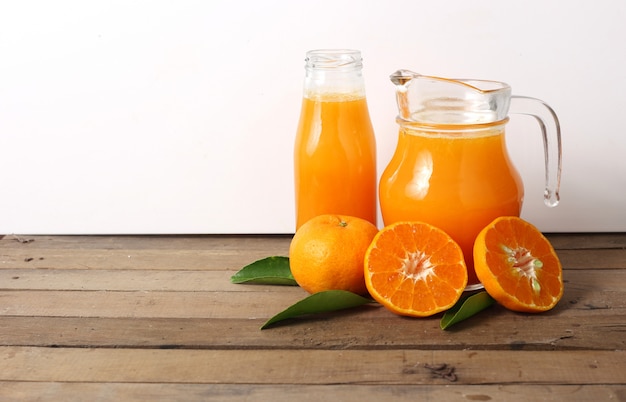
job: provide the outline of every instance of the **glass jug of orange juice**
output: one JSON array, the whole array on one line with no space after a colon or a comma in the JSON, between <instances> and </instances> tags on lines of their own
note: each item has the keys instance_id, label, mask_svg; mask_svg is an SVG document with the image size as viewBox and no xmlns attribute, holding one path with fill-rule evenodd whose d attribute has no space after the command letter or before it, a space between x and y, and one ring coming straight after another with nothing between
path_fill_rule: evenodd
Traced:
<instances>
[{"instance_id":1,"label":"glass jug of orange juice","mask_svg":"<svg viewBox=\"0 0 626 402\"><path fill-rule=\"evenodd\" d=\"M302 106L294 148L294 174L296 213L296 229L313 217L323 214L341 214L363 218L376 225L377 215L377 196L376 144L365 95L361 53L357 50L332 49L328 50L314 50L307 52Z\"/></svg>"},{"instance_id":2,"label":"glass jug of orange juice","mask_svg":"<svg viewBox=\"0 0 626 402\"><path fill-rule=\"evenodd\" d=\"M407 70L399 70L390 76L397 89L399 136L396 150L380 179L379 190L381 212L385 226L398 221L415 220L427 222L445 230L462 248L468 268L468 290L482 288L473 270L473 245L478 232L498 216L520 216L524 193L523 184L508 155L505 142L505 127L509 113L532 115L538 120L543 134L546 176L544 200L549 207L558 204L561 167L561 149L560 128L557 116L547 104L535 98L511 96L511 89L507 84L493 81L448 79L421 75Z\"/></svg>"}]
</instances>

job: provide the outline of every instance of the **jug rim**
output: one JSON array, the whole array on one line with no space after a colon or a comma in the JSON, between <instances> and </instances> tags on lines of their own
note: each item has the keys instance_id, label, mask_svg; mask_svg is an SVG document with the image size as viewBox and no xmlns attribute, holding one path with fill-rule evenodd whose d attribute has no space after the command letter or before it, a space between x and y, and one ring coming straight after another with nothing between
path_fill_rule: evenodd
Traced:
<instances>
[{"instance_id":1,"label":"jug rim","mask_svg":"<svg viewBox=\"0 0 626 402\"><path fill-rule=\"evenodd\" d=\"M482 93L486 93L511 90L511 86L505 82L494 80L467 78L456 78L442 77L417 73L406 69L400 69L390 75L390 79L394 84L402 86L415 79L426 79L454 84L458 84ZM482 87L479 85L486 86L488 87Z\"/></svg>"},{"instance_id":2,"label":"jug rim","mask_svg":"<svg viewBox=\"0 0 626 402\"><path fill-rule=\"evenodd\" d=\"M485 93L496 92L504 90L511 89L510 85L504 82L492 80L480 79L453 78L449 78L432 76L422 76L426 78L444 81L452 83L457 83L477 91L481 93ZM479 84L489 85L493 87L487 88L480 88L478 85Z\"/></svg>"}]
</instances>

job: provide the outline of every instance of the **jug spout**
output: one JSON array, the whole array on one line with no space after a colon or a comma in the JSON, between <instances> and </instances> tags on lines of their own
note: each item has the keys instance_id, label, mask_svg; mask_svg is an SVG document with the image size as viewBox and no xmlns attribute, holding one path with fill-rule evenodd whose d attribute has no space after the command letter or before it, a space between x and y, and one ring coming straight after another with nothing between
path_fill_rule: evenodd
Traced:
<instances>
[{"instance_id":1,"label":"jug spout","mask_svg":"<svg viewBox=\"0 0 626 402\"><path fill-rule=\"evenodd\" d=\"M390 75L391 82L396 85L396 97L399 113L399 117L405 120L411 120L411 112L409 107L408 88L412 80L417 78L421 75L410 71L401 69Z\"/></svg>"},{"instance_id":2,"label":"jug spout","mask_svg":"<svg viewBox=\"0 0 626 402\"><path fill-rule=\"evenodd\" d=\"M406 88L405 85L413 79L419 77L420 74L413 72L409 70L400 69L390 75L391 81L398 87L398 91L402 89L400 87Z\"/></svg>"}]
</instances>

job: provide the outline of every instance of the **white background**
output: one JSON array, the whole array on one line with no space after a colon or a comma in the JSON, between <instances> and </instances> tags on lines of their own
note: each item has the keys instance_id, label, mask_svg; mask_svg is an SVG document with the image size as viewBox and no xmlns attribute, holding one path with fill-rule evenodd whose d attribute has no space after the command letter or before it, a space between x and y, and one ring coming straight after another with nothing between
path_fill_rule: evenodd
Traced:
<instances>
[{"instance_id":1,"label":"white background","mask_svg":"<svg viewBox=\"0 0 626 402\"><path fill-rule=\"evenodd\" d=\"M562 203L552 210L543 205L543 154L540 134L533 120L514 116L508 127L509 152L525 181L526 193L523 216L544 231L626 231L626 47L626 2L619 0L444 1L356 0L273 1L1 1L0 13L0 233L60 234L103 233L291 233L294 227L292 148L300 107L305 51L316 48L354 48L362 50L368 101L378 143L379 175L390 159L397 137L395 94L388 75L401 67L432 75L500 80L511 84L514 93L543 99L555 109L562 123L563 145Z\"/></svg>"}]
</instances>

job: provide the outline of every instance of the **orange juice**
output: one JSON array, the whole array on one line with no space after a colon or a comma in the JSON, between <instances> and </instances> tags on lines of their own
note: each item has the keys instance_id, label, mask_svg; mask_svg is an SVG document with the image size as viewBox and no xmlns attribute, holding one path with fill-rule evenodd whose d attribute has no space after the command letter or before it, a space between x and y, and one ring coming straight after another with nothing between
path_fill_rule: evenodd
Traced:
<instances>
[{"instance_id":1,"label":"orange juice","mask_svg":"<svg viewBox=\"0 0 626 402\"><path fill-rule=\"evenodd\" d=\"M343 214L362 218L376 224L377 212L376 205L376 145L365 96L344 94L342 95L324 95L304 98L296 139L294 157L295 173L296 229L315 216L328 213Z\"/></svg>"},{"instance_id":2,"label":"orange juice","mask_svg":"<svg viewBox=\"0 0 626 402\"><path fill-rule=\"evenodd\" d=\"M478 233L496 217L508 215L519 216L523 198L523 186L519 175L511 163L505 147L504 124L500 123L480 127L463 127L457 130L446 130L422 129L405 125L400 128L398 146L380 181L380 201L382 214L385 226L400 221L423 221L443 229L461 246L468 267L469 285L479 284L473 269L473 244Z\"/></svg>"}]
</instances>

